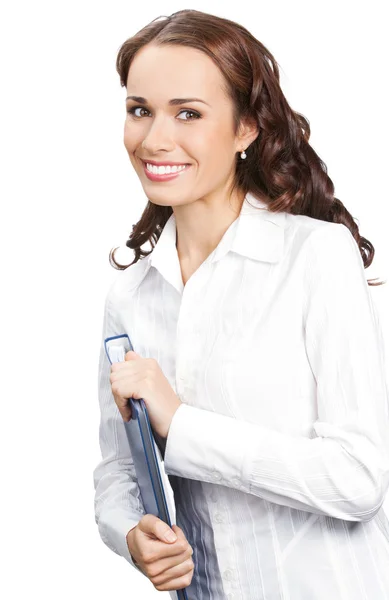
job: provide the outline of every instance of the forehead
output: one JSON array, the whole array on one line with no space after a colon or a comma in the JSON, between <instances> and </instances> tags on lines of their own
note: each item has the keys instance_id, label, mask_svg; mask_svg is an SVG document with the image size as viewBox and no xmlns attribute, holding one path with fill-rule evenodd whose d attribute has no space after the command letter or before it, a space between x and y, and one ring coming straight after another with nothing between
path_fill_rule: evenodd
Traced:
<instances>
[{"instance_id":1,"label":"forehead","mask_svg":"<svg viewBox=\"0 0 389 600\"><path fill-rule=\"evenodd\" d=\"M198 50L182 46L168 45L170 46L147 46L141 49L135 56L129 70L127 81L127 94L144 96L149 100L163 100L181 96L183 97L196 96L201 97L212 105L212 100L223 96L222 87L224 80L219 69L209 56Z\"/></svg>"}]
</instances>

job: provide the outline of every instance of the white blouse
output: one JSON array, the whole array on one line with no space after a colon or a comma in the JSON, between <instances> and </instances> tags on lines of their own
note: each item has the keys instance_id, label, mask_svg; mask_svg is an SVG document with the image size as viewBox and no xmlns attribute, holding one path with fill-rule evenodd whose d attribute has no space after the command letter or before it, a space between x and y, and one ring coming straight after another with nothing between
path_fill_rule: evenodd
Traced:
<instances>
[{"instance_id":1,"label":"white blouse","mask_svg":"<svg viewBox=\"0 0 389 600\"><path fill-rule=\"evenodd\" d=\"M107 294L102 338L127 332L138 355L155 358L183 403L173 417L166 443L164 466L175 495L176 520L193 548L194 574L187 592L190 600L389 600L389 523L382 507L389 484L389 433L388 392L382 331L357 244L346 226L305 216L270 212L264 203L247 193L239 217L228 228L217 247L183 285L176 245L176 221L172 213L152 253L118 274ZM136 568L126 545L126 534L144 515L122 419L111 394L110 366L101 343L99 367L100 441L102 459L94 471L96 521L103 542Z\"/></svg>"}]
</instances>

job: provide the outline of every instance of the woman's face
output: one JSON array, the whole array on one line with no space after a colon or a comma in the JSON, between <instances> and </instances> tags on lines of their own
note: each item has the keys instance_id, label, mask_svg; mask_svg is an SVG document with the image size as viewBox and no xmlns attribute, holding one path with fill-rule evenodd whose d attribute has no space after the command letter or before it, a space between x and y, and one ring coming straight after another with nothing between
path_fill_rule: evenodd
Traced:
<instances>
[{"instance_id":1,"label":"woman's face","mask_svg":"<svg viewBox=\"0 0 389 600\"><path fill-rule=\"evenodd\" d=\"M145 101L126 99L126 117L124 129L124 143L132 164L150 201L158 205L173 206L187 204L227 189L232 182L235 166L236 153L249 145L252 139L246 143L233 135L233 105L222 90L223 78L218 68L208 56L197 50L180 46L163 46L157 47L149 45L142 48L136 55L130 68L127 81L127 96L142 97ZM191 165L173 179L162 181L153 181L147 177L143 160L149 160L164 164L168 161ZM200 99L170 105L169 100L189 98Z\"/></svg>"}]
</instances>

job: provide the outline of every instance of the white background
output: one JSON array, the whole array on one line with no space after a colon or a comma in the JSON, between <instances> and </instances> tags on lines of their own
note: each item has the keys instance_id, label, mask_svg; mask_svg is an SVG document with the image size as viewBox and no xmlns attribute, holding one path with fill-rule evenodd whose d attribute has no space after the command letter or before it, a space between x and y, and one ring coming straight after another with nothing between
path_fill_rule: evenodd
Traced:
<instances>
[{"instance_id":1,"label":"white background","mask_svg":"<svg viewBox=\"0 0 389 600\"><path fill-rule=\"evenodd\" d=\"M98 436L97 364L105 294L116 273L107 260L111 247L122 246L116 257L127 265L134 257L125 244L147 201L121 140L125 116L125 88L121 87L114 63L120 45L153 19L186 8L195 8L240 22L268 47L281 67L281 85L292 108L307 117L311 126L311 144L326 164L338 197L358 221L360 232L372 242L377 253L372 266L366 270L366 278L388 278L389 261L388 224L388 132L387 22L383 15L386 2L318 2L288 1L244 3L196 2L190 4L68 0L64 2L9 2L2 5L0 18L1 68L1 214L2 302L1 489L2 597L11 600L36 596L43 600L130 598L169 598L168 592L157 592L151 583L101 542L94 519L92 471L100 459ZM380 314L387 348L389 284L370 289Z\"/></svg>"}]
</instances>

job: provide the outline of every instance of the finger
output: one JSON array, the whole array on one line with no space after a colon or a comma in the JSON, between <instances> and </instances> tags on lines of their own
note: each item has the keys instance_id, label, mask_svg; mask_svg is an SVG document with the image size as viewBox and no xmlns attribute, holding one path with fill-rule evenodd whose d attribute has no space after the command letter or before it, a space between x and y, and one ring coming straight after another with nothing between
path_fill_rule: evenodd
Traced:
<instances>
[{"instance_id":1,"label":"finger","mask_svg":"<svg viewBox=\"0 0 389 600\"><path fill-rule=\"evenodd\" d=\"M152 543L151 549L147 560L148 564L158 563L159 567L159 573L178 564L192 557L193 553L193 549L184 536L179 538L173 543L169 543L158 540L150 540Z\"/></svg>"},{"instance_id":2,"label":"finger","mask_svg":"<svg viewBox=\"0 0 389 600\"><path fill-rule=\"evenodd\" d=\"M173 530L179 539L181 538L187 541L187 539L183 531L178 525L174 524L173 523L172 528Z\"/></svg>"},{"instance_id":3,"label":"finger","mask_svg":"<svg viewBox=\"0 0 389 600\"><path fill-rule=\"evenodd\" d=\"M194 564L192 559L188 559L179 565L177 565L169 569L157 576L152 578L153 585L159 591L165 591L182 589L190 585L194 570Z\"/></svg>"},{"instance_id":4,"label":"finger","mask_svg":"<svg viewBox=\"0 0 389 600\"><path fill-rule=\"evenodd\" d=\"M176 533L173 540L169 540L167 536L170 534L174 533L167 523L166 523L161 519L154 515L150 514L145 514L142 518L138 524L139 530L147 534L155 536L159 540L172 543L178 538Z\"/></svg>"},{"instance_id":5,"label":"finger","mask_svg":"<svg viewBox=\"0 0 389 600\"><path fill-rule=\"evenodd\" d=\"M114 394L113 393L115 401L115 402L122 417L124 421L130 421L132 413L131 412L131 407L128 399L124 399Z\"/></svg>"},{"instance_id":6,"label":"finger","mask_svg":"<svg viewBox=\"0 0 389 600\"><path fill-rule=\"evenodd\" d=\"M112 380L117 381L125 377L129 374L133 374L138 372L139 370L138 366L131 363L120 362L114 363L111 367L111 374L110 378L112 383Z\"/></svg>"},{"instance_id":7,"label":"finger","mask_svg":"<svg viewBox=\"0 0 389 600\"><path fill-rule=\"evenodd\" d=\"M123 420L127 422L131 420L132 412L131 414L131 409L129 406L125 406L120 410Z\"/></svg>"},{"instance_id":8,"label":"finger","mask_svg":"<svg viewBox=\"0 0 389 600\"><path fill-rule=\"evenodd\" d=\"M166 523L154 515L150 514L145 514L138 524L137 529L140 535L145 535L149 541L151 549L148 556L147 562L151 563L162 559L186 554L184 558L187 558L193 554L193 550L183 535L178 536L175 542L171 542L165 541L165 533L171 530ZM175 531L176 535L179 532Z\"/></svg>"},{"instance_id":9,"label":"finger","mask_svg":"<svg viewBox=\"0 0 389 600\"><path fill-rule=\"evenodd\" d=\"M159 555L155 552L152 555L149 547L149 555L144 557L145 563L145 567L148 577L159 577L165 574L169 571L166 580L170 579L178 573L172 572L170 570L188 561L192 561L192 567L193 565L192 550L190 549L170 556L166 556L165 552L171 550L172 546L166 544ZM161 578L160 582L162 582Z\"/></svg>"},{"instance_id":10,"label":"finger","mask_svg":"<svg viewBox=\"0 0 389 600\"><path fill-rule=\"evenodd\" d=\"M128 368L128 365L123 361L118 361L120 362L116 362L111 365L111 373L115 372L115 373L120 371L124 368Z\"/></svg>"},{"instance_id":11,"label":"finger","mask_svg":"<svg viewBox=\"0 0 389 600\"><path fill-rule=\"evenodd\" d=\"M133 397L137 399L138 395L135 390L137 390L144 385L145 377L142 372L134 371L129 372L127 368L121 371L110 375L110 380L112 391L115 394L119 397L127 397L125 398Z\"/></svg>"},{"instance_id":12,"label":"finger","mask_svg":"<svg viewBox=\"0 0 389 600\"><path fill-rule=\"evenodd\" d=\"M123 412L121 413L122 417L125 422L129 422L131 420L132 416L131 410L130 408L128 412Z\"/></svg>"},{"instance_id":13,"label":"finger","mask_svg":"<svg viewBox=\"0 0 389 600\"><path fill-rule=\"evenodd\" d=\"M185 537L183 530L176 524L173 524L172 527L177 536Z\"/></svg>"},{"instance_id":14,"label":"finger","mask_svg":"<svg viewBox=\"0 0 389 600\"><path fill-rule=\"evenodd\" d=\"M193 554L193 549L191 545L189 543L183 531L178 525L174 524L173 523L172 528L172 529L177 536L177 540L182 540L183 544L184 552L188 552L188 556L192 556Z\"/></svg>"}]
</instances>

